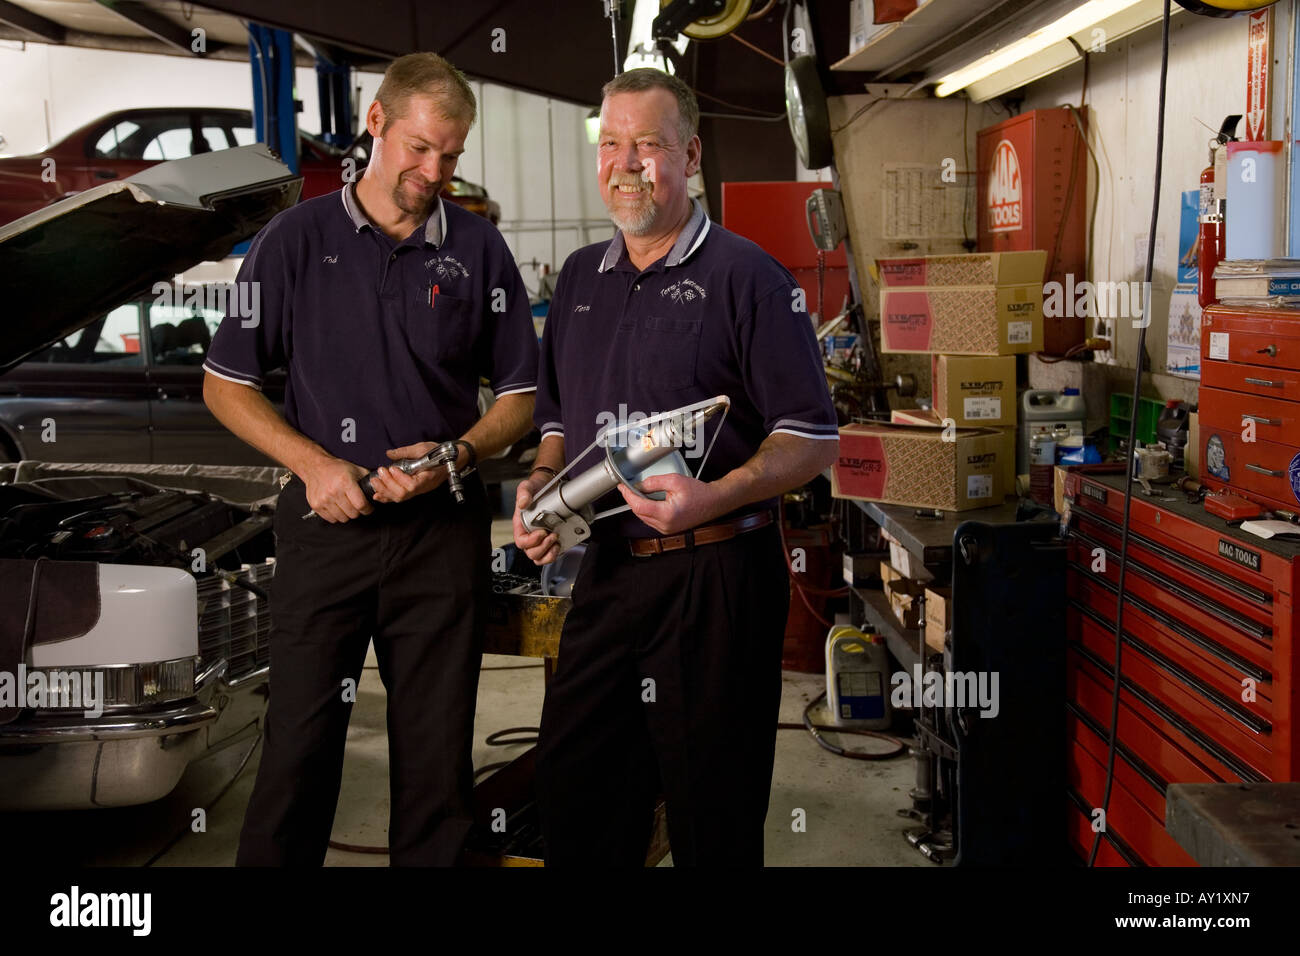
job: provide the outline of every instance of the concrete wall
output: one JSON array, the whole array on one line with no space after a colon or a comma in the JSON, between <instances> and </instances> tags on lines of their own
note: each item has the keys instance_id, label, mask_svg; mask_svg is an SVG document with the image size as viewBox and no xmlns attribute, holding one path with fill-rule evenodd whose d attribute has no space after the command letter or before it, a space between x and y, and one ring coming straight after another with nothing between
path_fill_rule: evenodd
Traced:
<instances>
[{"instance_id":1,"label":"concrete wall","mask_svg":"<svg viewBox=\"0 0 1300 956\"><path fill-rule=\"evenodd\" d=\"M1091 55L1087 98L1090 138L1100 164L1100 177L1089 168L1089 204L1097 197L1095 229L1091 245L1094 281L1126 281L1143 279L1154 175L1161 32L1158 24ZM1151 322L1146 341L1154 373L1166 369L1168 305L1177 267L1180 193L1198 187L1200 171L1208 162L1207 143L1227 113L1246 113L1247 17L1218 20L1180 13L1171 19L1162 179L1153 280ZM1083 71L1081 63L1027 87L1024 110L1079 103ZM1276 11L1273 42L1274 82L1272 139L1282 139L1285 108L1285 61L1290 3L1282 3ZM1136 362L1138 332L1128 320L1118 321L1116 357L1121 369L1131 369ZM1195 397L1194 383L1157 374L1152 380L1152 393L1167 397ZM1116 370L1106 374L1125 390L1129 374ZM1051 385L1062 369L1054 368Z\"/></svg>"}]
</instances>

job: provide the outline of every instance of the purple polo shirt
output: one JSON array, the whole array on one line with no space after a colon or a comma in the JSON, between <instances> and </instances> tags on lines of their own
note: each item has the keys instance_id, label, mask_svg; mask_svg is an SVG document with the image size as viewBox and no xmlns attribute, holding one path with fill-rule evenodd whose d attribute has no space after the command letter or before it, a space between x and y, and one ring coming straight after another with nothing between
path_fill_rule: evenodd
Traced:
<instances>
[{"instance_id":1,"label":"purple polo shirt","mask_svg":"<svg viewBox=\"0 0 1300 956\"><path fill-rule=\"evenodd\" d=\"M666 411L726 393L732 406L699 479L713 481L750 459L769 433L786 433L817 440L836 440L839 431L810 320L793 276L757 245L710 222L697 201L691 219L668 254L640 272L628 259L622 234L572 253L561 271L544 330L534 420L544 435L562 434L569 463L591 443L602 425ZM618 522L618 531L636 537L657 533L626 512L597 522ZM694 473L705 443L685 456ZM597 448L576 466L575 472L598 461ZM624 503L614 494L599 503L596 510ZM704 443L713 437L718 418L706 423ZM776 502L772 501L740 508L744 513Z\"/></svg>"},{"instance_id":2,"label":"purple polo shirt","mask_svg":"<svg viewBox=\"0 0 1300 956\"><path fill-rule=\"evenodd\" d=\"M203 368L221 378L259 388L266 373L286 367L285 418L289 424L338 457L368 468L387 463L386 449L419 442L458 439L477 420L479 376L488 378L497 396L535 390L538 348L527 295L512 253L495 227L483 218L440 199L431 217L400 243L373 226L355 200L353 183L338 192L308 200L278 214L255 238L237 276L237 283L259 283L256 316L230 310L214 337Z\"/></svg>"}]
</instances>

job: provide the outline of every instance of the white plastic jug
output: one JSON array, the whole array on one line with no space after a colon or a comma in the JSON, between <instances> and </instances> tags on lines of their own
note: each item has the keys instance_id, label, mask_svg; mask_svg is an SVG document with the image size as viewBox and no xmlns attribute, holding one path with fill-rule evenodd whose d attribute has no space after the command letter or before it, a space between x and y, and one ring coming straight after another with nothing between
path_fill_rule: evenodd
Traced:
<instances>
[{"instance_id":1,"label":"white plastic jug","mask_svg":"<svg viewBox=\"0 0 1300 956\"><path fill-rule=\"evenodd\" d=\"M829 631L826 647L827 703L832 718L837 726L873 730L886 730L893 721L889 698L889 660L883 636L869 635L858 629L838 624Z\"/></svg>"},{"instance_id":2,"label":"white plastic jug","mask_svg":"<svg viewBox=\"0 0 1300 956\"><path fill-rule=\"evenodd\" d=\"M1017 453L1017 475L1029 474L1030 454L1030 442L1035 434L1044 434L1053 437L1058 447L1080 445L1085 432L1086 408L1083 397L1072 387L1061 392L1039 389L1031 389L1024 392L1021 405L1020 438ZM1063 438L1074 438L1076 442L1062 441Z\"/></svg>"}]
</instances>

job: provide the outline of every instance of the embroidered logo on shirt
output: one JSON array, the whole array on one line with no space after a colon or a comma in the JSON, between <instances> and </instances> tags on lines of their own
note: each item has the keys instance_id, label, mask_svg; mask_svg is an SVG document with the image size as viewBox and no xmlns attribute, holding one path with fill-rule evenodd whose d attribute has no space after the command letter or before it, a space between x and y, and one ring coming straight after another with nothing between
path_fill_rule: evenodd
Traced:
<instances>
[{"instance_id":1,"label":"embroidered logo on shirt","mask_svg":"<svg viewBox=\"0 0 1300 956\"><path fill-rule=\"evenodd\" d=\"M470 278L470 270L452 256L435 256L425 262L425 267L430 270L439 280L449 280L461 277Z\"/></svg>"},{"instance_id":2,"label":"embroidered logo on shirt","mask_svg":"<svg viewBox=\"0 0 1300 956\"><path fill-rule=\"evenodd\" d=\"M674 302L680 304L688 303L698 299L703 299L707 297L707 293L700 285L689 279L683 279L664 288L660 293L661 297L669 297Z\"/></svg>"},{"instance_id":3,"label":"embroidered logo on shirt","mask_svg":"<svg viewBox=\"0 0 1300 956\"><path fill-rule=\"evenodd\" d=\"M575 312L585 312L591 310L591 305L576 305L573 310Z\"/></svg>"},{"instance_id":4,"label":"embroidered logo on shirt","mask_svg":"<svg viewBox=\"0 0 1300 956\"><path fill-rule=\"evenodd\" d=\"M336 254L332 256L327 256L323 257L322 262L332 264L336 264L338 261L338 255Z\"/></svg>"}]
</instances>

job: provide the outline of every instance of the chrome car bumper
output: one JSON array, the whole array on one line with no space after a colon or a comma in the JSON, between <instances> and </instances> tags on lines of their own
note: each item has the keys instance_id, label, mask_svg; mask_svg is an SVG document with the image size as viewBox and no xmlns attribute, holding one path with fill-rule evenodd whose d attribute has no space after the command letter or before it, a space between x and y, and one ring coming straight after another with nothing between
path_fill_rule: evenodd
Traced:
<instances>
[{"instance_id":1,"label":"chrome car bumper","mask_svg":"<svg viewBox=\"0 0 1300 956\"><path fill-rule=\"evenodd\" d=\"M207 747L207 730L220 716L215 708L193 699L145 713L106 714L94 719L42 713L0 727L0 810L45 810L136 805L159 799L174 789L189 762Z\"/></svg>"}]
</instances>

